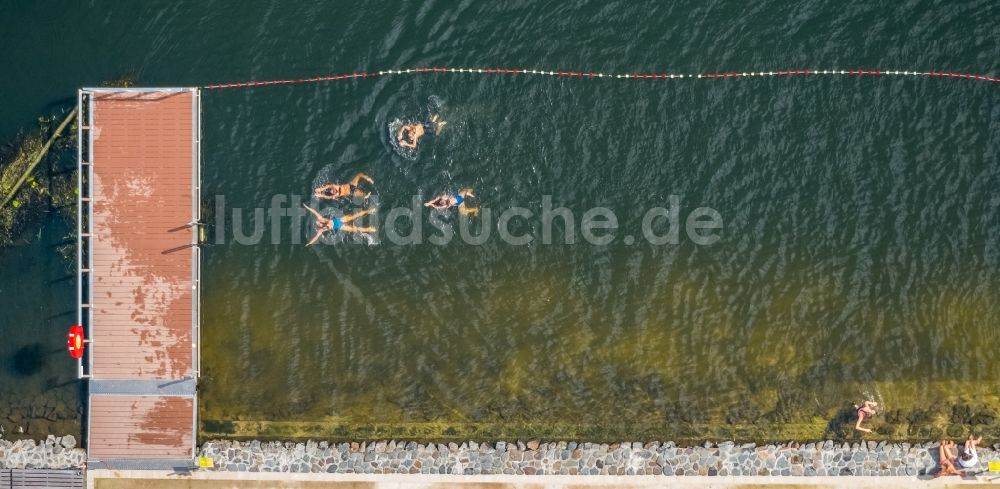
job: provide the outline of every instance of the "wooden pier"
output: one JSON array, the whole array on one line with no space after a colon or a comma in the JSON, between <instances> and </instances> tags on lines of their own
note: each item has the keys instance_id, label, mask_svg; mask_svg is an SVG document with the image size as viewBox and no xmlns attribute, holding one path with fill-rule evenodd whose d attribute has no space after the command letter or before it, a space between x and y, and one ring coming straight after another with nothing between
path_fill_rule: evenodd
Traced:
<instances>
[{"instance_id":1,"label":"wooden pier","mask_svg":"<svg viewBox=\"0 0 1000 489\"><path fill-rule=\"evenodd\" d=\"M77 372L88 381L85 443L91 467L154 468L190 463L195 453L197 414L196 384L199 371L200 254L198 244L200 209L200 94L197 88L169 89L84 89L79 92L79 138L78 321L84 326L87 344Z\"/></svg>"}]
</instances>

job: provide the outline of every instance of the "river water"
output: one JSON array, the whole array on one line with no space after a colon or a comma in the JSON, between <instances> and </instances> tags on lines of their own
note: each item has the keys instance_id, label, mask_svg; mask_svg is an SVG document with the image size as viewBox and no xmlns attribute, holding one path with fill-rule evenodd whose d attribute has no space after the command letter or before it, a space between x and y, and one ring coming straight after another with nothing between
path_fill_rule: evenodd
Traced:
<instances>
[{"instance_id":1,"label":"river water","mask_svg":"<svg viewBox=\"0 0 1000 489\"><path fill-rule=\"evenodd\" d=\"M735 437L748 439L819 438L842 432L836 422L853 401L877 398L906 428L882 427L884 436L934 436L934 427L956 422L951 406L997 406L1000 300L1000 88L985 82L893 77L812 77L654 82L450 74L203 92L204 206L208 222L203 264L201 418L206 436L273 436L479 438L534 436L590 439ZM403 2L395 5L256 2L139 2L117 5L13 3L7 6L0 57L10 69L0 81L0 134L7 136L73 97L76 89L134 71L143 85L178 86L425 66L491 66L615 72L703 72L811 68L867 68L998 73L1000 5L986 2L647 2ZM464 187L475 188L475 203L493 211L468 220L474 231L497 230L496 215L518 205L539 214L544 197L577 215L576 243L511 245L495 236L483 244L396 245L384 235L389 210ZM0 380L20 395L65 397L73 367L56 356L42 372L14 372L13 354L34 342L56 351L72 316L54 316L72 306L72 287L22 265L0 268L2 331L16 332L3 344ZM305 249L293 229L282 219L276 244L269 235L276 214L263 212L264 240L244 245L231 238L235 211L249 235L254 208L270 207L274 195L308 199L315 183L346 180L359 171L374 177L381 238L372 244L341 240ZM672 205L682 222L699 207L714 208L722 222L714 244L699 244L682 228L677 244L651 245L639 233L647 209ZM427 135L416 155L403 155L390 143L389 126L433 114L448 121L440 135ZM579 238L579 218L594 206L611 209L619 222L613 243L595 246ZM0 261L20 263L19 252L54 270L58 255L0 249ZM361 202L315 203L326 211L359 211ZM516 234L542 225L514 219Z\"/></svg>"}]
</instances>

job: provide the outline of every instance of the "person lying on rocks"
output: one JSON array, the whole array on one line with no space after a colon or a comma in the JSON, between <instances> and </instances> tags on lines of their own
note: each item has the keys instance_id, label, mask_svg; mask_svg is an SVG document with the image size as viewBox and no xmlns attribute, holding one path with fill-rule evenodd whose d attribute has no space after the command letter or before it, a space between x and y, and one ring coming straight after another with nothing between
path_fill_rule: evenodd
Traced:
<instances>
[{"instance_id":1,"label":"person lying on rocks","mask_svg":"<svg viewBox=\"0 0 1000 489\"><path fill-rule=\"evenodd\" d=\"M966 441L963 448L963 452L958 461L959 465L967 469L975 467L979 462L976 448L982 441L982 437L974 438L971 434Z\"/></svg>"},{"instance_id":2,"label":"person lying on rocks","mask_svg":"<svg viewBox=\"0 0 1000 489\"><path fill-rule=\"evenodd\" d=\"M959 471L955 466L956 457L955 446L955 442L948 440L942 440L939 445L939 470L935 475L935 477L949 476L952 475L964 476L964 472Z\"/></svg>"}]
</instances>

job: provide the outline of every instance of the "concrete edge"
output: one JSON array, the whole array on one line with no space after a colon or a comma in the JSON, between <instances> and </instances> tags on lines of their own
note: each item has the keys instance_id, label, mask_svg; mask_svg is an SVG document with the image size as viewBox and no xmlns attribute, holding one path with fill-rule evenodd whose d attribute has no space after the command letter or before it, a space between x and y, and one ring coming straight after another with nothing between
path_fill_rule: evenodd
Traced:
<instances>
[{"instance_id":1,"label":"concrete edge","mask_svg":"<svg viewBox=\"0 0 1000 489\"><path fill-rule=\"evenodd\" d=\"M750 476L721 477L717 476L616 476L542 475L534 476L500 475L368 474L279 473L273 472L193 472L188 476L165 471L131 470L109 470L99 469L87 471L87 488L94 489L98 479L179 479L233 481L295 481L328 482L334 487L339 483L372 482L379 488L418 488L444 484L457 486L490 483L509 484L516 487L541 485L550 489L577 487L640 488L663 487L700 489L757 486L761 487L792 486L822 487L850 489L876 488L899 489L922 488L940 488L945 486L997 484L1000 477L954 478L935 479L927 477L869 476L764 477Z\"/></svg>"}]
</instances>

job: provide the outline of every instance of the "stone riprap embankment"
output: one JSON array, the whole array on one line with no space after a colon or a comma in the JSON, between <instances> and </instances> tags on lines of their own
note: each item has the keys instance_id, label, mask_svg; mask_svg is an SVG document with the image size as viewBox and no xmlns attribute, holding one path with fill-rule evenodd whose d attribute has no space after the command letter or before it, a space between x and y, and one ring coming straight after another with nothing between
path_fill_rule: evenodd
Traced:
<instances>
[{"instance_id":1,"label":"stone riprap embankment","mask_svg":"<svg viewBox=\"0 0 1000 489\"><path fill-rule=\"evenodd\" d=\"M937 468L936 444L836 443L831 441L798 445L708 444L698 447L678 447L671 443L634 443L606 444L563 442L554 443L522 442L426 444L407 442L342 443L312 442L302 443L211 441L202 446L200 455L214 459L215 471L252 471L353 473L492 474L640 475L779 476L915 476L933 473ZM1000 459L997 450L982 447L979 454L982 471L987 461Z\"/></svg>"},{"instance_id":2,"label":"stone riprap embankment","mask_svg":"<svg viewBox=\"0 0 1000 489\"><path fill-rule=\"evenodd\" d=\"M12 441L0 439L0 468L9 469L27 469L36 468L59 469L79 468L83 466L87 458L85 449L76 448L76 439L70 435L59 437L49 435L46 440L39 442L32 440L24 440Z\"/></svg>"}]
</instances>

